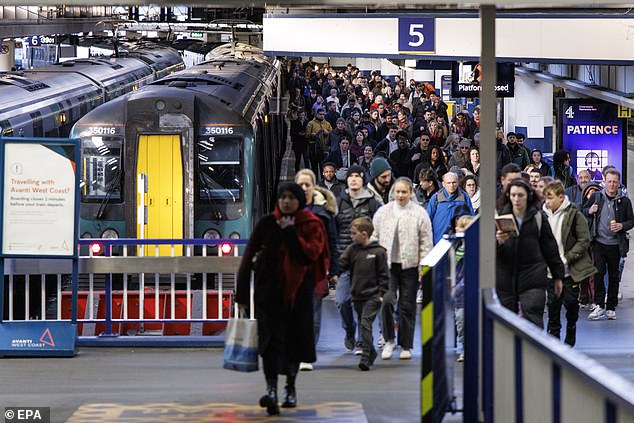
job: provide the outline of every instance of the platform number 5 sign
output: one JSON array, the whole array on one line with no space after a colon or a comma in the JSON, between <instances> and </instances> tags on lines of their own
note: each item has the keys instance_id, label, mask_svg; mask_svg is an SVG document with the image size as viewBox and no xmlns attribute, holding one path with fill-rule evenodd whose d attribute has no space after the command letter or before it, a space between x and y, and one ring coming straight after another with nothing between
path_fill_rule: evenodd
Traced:
<instances>
[{"instance_id":1,"label":"platform number 5 sign","mask_svg":"<svg viewBox=\"0 0 634 423\"><path fill-rule=\"evenodd\" d=\"M408 17L408 18L398 18L398 33L399 53L422 54L433 54L435 51L435 22L434 18L418 18Z\"/></svg>"}]
</instances>

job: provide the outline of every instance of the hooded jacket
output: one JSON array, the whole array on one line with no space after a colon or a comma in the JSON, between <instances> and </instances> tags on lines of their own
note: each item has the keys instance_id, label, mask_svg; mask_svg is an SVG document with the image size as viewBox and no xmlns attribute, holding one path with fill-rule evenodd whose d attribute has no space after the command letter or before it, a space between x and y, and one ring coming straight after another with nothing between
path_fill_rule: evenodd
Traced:
<instances>
[{"instance_id":1,"label":"hooded jacket","mask_svg":"<svg viewBox=\"0 0 634 423\"><path fill-rule=\"evenodd\" d=\"M474 215L472 204L468 194L459 188L451 195L448 194L445 188L443 188L432 196L427 207L427 212L432 222L434 238L434 244L437 243L451 226L452 220L458 213L465 214Z\"/></svg>"},{"instance_id":2,"label":"hooded jacket","mask_svg":"<svg viewBox=\"0 0 634 423\"><path fill-rule=\"evenodd\" d=\"M585 216L565 197L564 201L557 211L553 212L544 205L543 210L548 220L558 245L560 257L565 267L566 275L570 276L574 282L580 282L597 272L596 268L593 265L588 249L590 244L588 226Z\"/></svg>"},{"instance_id":3,"label":"hooded jacket","mask_svg":"<svg viewBox=\"0 0 634 423\"><path fill-rule=\"evenodd\" d=\"M617 193L614 201L615 209L615 219L617 223L623 223L623 229L617 233L620 257L625 257L629 251L629 240L627 233L634 225L634 215L631 202L627 196L623 196L621 193ZM598 224L602 211L603 205L606 199L605 191L598 191L593 193L589 199L583 204L583 214L587 217L590 228L590 239L594 240L598 234ZM593 214L589 214L589 209L593 204L597 204L598 208L597 212Z\"/></svg>"},{"instance_id":4,"label":"hooded jacket","mask_svg":"<svg viewBox=\"0 0 634 423\"><path fill-rule=\"evenodd\" d=\"M386 250L375 241L373 241L366 245L352 244L348 246L341 256L340 263L342 271L350 270L351 274L351 293L353 301L365 301L377 296L382 297L389 288L389 277Z\"/></svg>"}]
</instances>

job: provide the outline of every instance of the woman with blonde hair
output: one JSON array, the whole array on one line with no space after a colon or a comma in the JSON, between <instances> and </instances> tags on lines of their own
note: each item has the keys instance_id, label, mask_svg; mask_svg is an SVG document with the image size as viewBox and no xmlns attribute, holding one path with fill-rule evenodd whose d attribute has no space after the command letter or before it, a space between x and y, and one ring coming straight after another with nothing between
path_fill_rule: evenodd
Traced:
<instances>
[{"instance_id":1,"label":"woman with blonde hair","mask_svg":"<svg viewBox=\"0 0 634 423\"><path fill-rule=\"evenodd\" d=\"M390 359L397 344L401 347L400 359L411 359L416 319L416 296L419 279L419 261L433 248L433 236L431 222L427 212L415 200L412 181L404 176L395 181L393 188L394 199L377 210L373 220L375 230L371 238L387 249L388 264L390 271L390 290L385 294L382 312L382 327L385 343L382 353L382 360ZM398 297L398 339L395 339L394 320L394 307Z\"/></svg>"}]
</instances>

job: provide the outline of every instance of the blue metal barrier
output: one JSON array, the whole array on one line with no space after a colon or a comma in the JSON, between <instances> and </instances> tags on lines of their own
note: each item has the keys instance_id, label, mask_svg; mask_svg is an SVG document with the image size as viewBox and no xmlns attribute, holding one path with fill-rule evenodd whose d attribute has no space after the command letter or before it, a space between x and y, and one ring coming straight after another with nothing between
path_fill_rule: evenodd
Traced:
<instances>
[{"instance_id":1,"label":"blue metal barrier","mask_svg":"<svg viewBox=\"0 0 634 423\"><path fill-rule=\"evenodd\" d=\"M493 289L483 290L483 343L482 347L483 361L483 409L486 423L534 422L541 421L562 422L567 421L616 423L634 420L634 385L590 358L561 343L534 325L500 305Z\"/></svg>"}]
</instances>

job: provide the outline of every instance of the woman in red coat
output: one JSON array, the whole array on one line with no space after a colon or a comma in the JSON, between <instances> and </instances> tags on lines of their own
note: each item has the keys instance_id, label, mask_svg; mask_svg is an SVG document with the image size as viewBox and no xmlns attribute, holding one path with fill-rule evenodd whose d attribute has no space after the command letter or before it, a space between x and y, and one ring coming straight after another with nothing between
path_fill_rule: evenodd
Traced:
<instances>
[{"instance_id":1,"label":"woman in red coat","mask_svg":"<svg viewBox=\"0 0 634 423\"><path fill-rule=\"evenodd\" d=\"M278 374L286 375L285 397L282 407L291 408L297 404L295 382L300 362L311 363L316 360L313 326L313 282L324 279L329 265L329 254L325 229L321 220L312 213L305 210L306 200L302 187L294 183L283 183L278 190L278 202L273 213L262 218L255 227L244 254L238 274L236 300L242 313L249 303L250 272L255 270L255 314L258 324L259 352L263 359L263 368L267 386L266 394L260 398L260 405L267 408L269 415L279 414L277 391Z\"/></svg>"}]
</instances>

